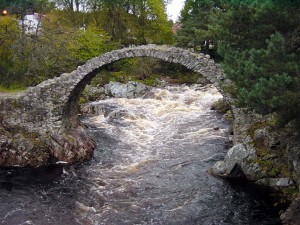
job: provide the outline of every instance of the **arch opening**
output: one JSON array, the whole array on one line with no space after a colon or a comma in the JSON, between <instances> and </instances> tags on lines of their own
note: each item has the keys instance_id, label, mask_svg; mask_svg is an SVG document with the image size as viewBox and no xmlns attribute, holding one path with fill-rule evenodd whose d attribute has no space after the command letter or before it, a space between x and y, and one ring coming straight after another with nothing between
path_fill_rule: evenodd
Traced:
<instances>
[{"instance_id":1,"label":"arch opening","mask_svg":"<svg viewBox=\"0 0 300 225\"><path fill-rule=\"evenodd\" d=\"M141 46L133 48L127 48L113 51L90 60L85 64L70 74L70 80L74 77L74 81L69 91L66 103L64 107L62 116L64 129L75 127L78 125L79 101L81 93L84 89L98 73L102 70L104 66L110 65L123 59L142 57L148 57L157 59L174 64L178 64L201 75L214 85L220 92L219 81L224 81L225 77L223 72L220 66L214 63L215 62L206 55L193 53L183 49L171 47L150 45L151 46Z\"/></svg>"}]
</instances>

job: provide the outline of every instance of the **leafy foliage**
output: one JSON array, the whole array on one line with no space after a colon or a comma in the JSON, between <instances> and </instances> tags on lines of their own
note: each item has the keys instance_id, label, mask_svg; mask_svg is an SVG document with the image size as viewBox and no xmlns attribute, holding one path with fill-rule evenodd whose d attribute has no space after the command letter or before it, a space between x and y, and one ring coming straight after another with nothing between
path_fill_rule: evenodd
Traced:
<instances>
[{"instance_id":1,"label":"leafy foliage","mask_svg":"<svg viewBox=\"0 0 300 225\"><path fill-rule=\"evenodd\" d=\"M0 26L8 29L0 29L6 32L0 33L0 38L6 46L6 51L0 47L1 61L1 84L8 87L17 83L21 86L35 85L46 79L52 78L61 74L61 73L71 71L88 59L94 57L111 49L113 45L106 43L109 39L105 32L92 26L87 27L85 32L81 30L74 28L67 23L61 23L64 21L60 19L60 12L55 12L47 14L47 19L43 19L43 28L33 34L24 32L22 27L19 26L13 17L1 17Z\"/></svg>"},{"instance_id":2,"label":"leafy foliage","mask_svg":"<svg viewBox=\"0 0 300 225\"><path fill-rule=\"evenodd\" d=\"M0 17L0 47L1 45L0 52L0 72L1 76L0 77L0 81L2 85L7 86L9 81L13 83L17 82L17 79L12 71L13 66L13 62L12 60L14 51L13 51L12 47L11 47L15 40L19 35L19 29L14 17Z\"/></svg>"},{"instance_id":3,"label":"leafy foliage","mask_svg":"<svg viewBox=\"0 0 300 225\"><path fill-rule=\"evenodd\" d=\"M167 20L167 16L165 10L165 5L164 1L160 0L114 0L106 1L108 0L94 2L93 9L90 20L91 18L106 31L112 38L112 40L118 41L125 45L133 44L137 45L141 44L154 43L160 44L165 43L172 43L172 34L171 25Z\"/></svg>"},{"instance_id":4,"label":"leafy foliage","mask_svg":"<svg viewBox=\"0 0 300 225\"><path fill-rule=\"evenodd\" d=\"M156 84L158 79L162 77L173 80L180 83L190 83L194 82L199 78L199 74L192 72L183 66L176 64L163 61L158 59L147 57L137 58L125 59L106 66L102 68L101 72L92 80L91 85L94 86L101 86L111 81L125 82L132 81L138 81L148 85L152 86Z\"/></svg>"},{"instance_id":5,"label":"leafy foliage","mask_svg":"<svg viewBox=\"0 0 300 225\"><path fill-rule=\"evenodd\" d=\"M71 71L88 60L105 52L125 45L153 43L163 44L172 42L172 36L171 25L167 20L165 9L165 1L161 0L103 0L99 1L77 0L18 0L12 1L0 0L0 7L8 9L9 15L0 17L0 53L1 57L0 68L0 76L1 86L10 87L35 85L46 79L60 75L61 73ZM40 22L40 27L31 33L26 32L26 28L24 25L24 15L32 14L38 11L42 16ZM132 66L140 67L136 64Z\"/></svg>"}]
</instances>

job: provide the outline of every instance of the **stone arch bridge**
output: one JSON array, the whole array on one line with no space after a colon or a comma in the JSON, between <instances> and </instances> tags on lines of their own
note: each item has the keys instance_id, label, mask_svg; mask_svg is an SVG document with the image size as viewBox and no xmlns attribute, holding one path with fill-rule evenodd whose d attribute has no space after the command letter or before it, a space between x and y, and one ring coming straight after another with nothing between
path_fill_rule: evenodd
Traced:
<instances>
[{"instance_id":1,"label":"stone arch bridge","mask_svg":"<svg viewBox=\"0 0 300 225\"><path fill-rule=\"evenodd\" d=\"M59 137L69 130L77 127L78 123L78 104L80 95L85 87L94 77L98 73L102 66L109 64L122 59L137 57L154 57L169 62L181 64L191 70L201 74L206 78L224 95L221 85L228 82L220 66L213 61L209 56L202 54L198 54L182 49L173 47L152 45L146 45L137 47L125 48L109 52L87 61L84 65L79 67L71 73L65 73L60 76L45 81L34 87L30 88L24 92L13 96L4 96L0 97L0 122L7 124L10 127L37 133L43 136L51 136L50 140L55 140L55 149L58 145L64 150L66 137L63 138ZM57 159L62 160L68 160L64 157L58 157L59 153L65 157L66 153L61 152L54 154Z\"/></svg>"}]
</instances>

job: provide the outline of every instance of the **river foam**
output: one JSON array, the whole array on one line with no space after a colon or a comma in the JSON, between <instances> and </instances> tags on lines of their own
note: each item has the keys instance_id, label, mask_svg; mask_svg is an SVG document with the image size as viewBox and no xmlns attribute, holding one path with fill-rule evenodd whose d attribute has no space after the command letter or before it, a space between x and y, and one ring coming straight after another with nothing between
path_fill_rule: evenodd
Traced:
<instances>
[{"instance_id":1,"label":"river foam","mask_svg":"<svg viewBox=\"0 0 300 225\"><path fill-rule=\"evenodd\" d=\"M0 224L73 225L131 225L135 224L174 225L236 225L249 224L271 225L280 224L278 216L259 193L254 191L250 185L232 184L227 181L213 177L207 171L215 162L223 158L230 145L229 138L229 126L221 115L210 109L213 102L222 97L213 86L191 85L193 86L174 86L163 89L156 89L153 98L143 99L109 99L92 103L99 110L97 115L83 116L80 121L88 127L90 133L97 142L94 158L89 162L71 165L61 164L57 167L45 168L37 170L19 169L11 169L0 171Z\"/></svg>"}]
</instances>

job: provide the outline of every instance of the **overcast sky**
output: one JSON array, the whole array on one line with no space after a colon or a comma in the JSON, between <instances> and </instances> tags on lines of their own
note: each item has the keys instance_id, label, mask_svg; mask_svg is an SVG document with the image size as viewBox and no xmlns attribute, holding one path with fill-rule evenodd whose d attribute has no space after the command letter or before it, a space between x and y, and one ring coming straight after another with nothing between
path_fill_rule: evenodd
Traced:
<instances>
[{"instance_id":1,"label":"overcast sky","mask_svg":"<svg viewBox=\"0 0 300 225\"><path fill-rule=\"evenodd\" d=\"M178 18L180 14L180 12L184 5L184 1L186 0L172 0L172 3L168 4L167 7L167 13L169 17L170 18L175 22Z\"/></svg>"}]
</instances>

